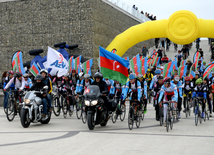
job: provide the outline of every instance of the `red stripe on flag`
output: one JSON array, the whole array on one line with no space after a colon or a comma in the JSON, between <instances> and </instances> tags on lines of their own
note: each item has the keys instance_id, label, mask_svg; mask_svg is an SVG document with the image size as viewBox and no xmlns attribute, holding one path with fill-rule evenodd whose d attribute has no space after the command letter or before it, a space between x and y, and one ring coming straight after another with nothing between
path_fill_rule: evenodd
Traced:
<instances>
[{"instance_id":1,"label":"red stripe on flag","mask_svg":"<svg viewBox=\"0 0 214 155\"><path fill-rule=\"evenodd\" d=\"M128 72L127 68L123 66L123 65L116 61L109 59L108 59L104 57L100 56L100 67L103 67L109 69L113 71L119 72L125 76L128 77Z\"/></svg>"},{"instance_id":2,"label":"red stripe on flag","mask_svg":"<svg viewBox=\"0 0 214 155\"><path fill-rule=\"evenodd\" d=\"M166 72L165 77L168 75L170 67L171 67L172 62L169 62L167 67L167 71Z\"/></svg>"},{"instance_id":3,"label":"red stripe on flag","mask_svg":"<svg viewBox=\"0 0 214 155\"><path fill-rule=\"evenodd\" d=\"M18 65L18 69L20 73L21 72L20 59L20 54L19 56L20 52L20 50L17 54L17 58L18 62L17 61Z\"/></svg>"},{"instance_id":4,"label":"red stripe on flag","mask_svg":"<svg viewBox=\"0 0 214 155\"><path fill-rule=\"evenodd\" d=\"M134 66L135 74L139 73L138 72L137 59L136 55L133 59Z\"/></svg>"},{"instance_id":5,"label":"red stripe on flag","mask_svg":"<svg viewBox=\"0 0 214 155\"><path fill-rule=\"evenodd\" d=\"M90 66L90 60L86 62L86 73L89 74Z\"/></svg>"}]
</instances>

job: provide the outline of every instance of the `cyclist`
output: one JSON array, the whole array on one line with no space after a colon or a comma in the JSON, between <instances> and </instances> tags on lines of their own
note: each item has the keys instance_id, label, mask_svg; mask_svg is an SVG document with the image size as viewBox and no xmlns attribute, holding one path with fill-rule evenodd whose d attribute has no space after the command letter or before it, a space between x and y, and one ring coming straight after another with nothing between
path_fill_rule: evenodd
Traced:
<instances>
[{"instance_id":1,"label":"cyclist","mask_svg":"<svg viewBox=\"0 0 214 155\"><path fill-rule=\"evenodd\" d=\"M198 71L195 71L195 76L192 80L193 86L194 89L196 86L196 80L199 79L199 75L200 75Z\"/></svg>"},{"instance_id":2,"label":"cyclist","mask_svg":"<svg viewBox=\"0 0 214 155\"><path fill-rule=\"evenodd\" d=\"M186 110L190 110L188 109L186 109L186 103L187 97L188 95L191 100L192 93L191 95L192 92L193 84L194 83L190 82L190 77L188 76L184 78L185 82L182 86L183 90L184 103L183 101L184 110L183 111L185 114Z\"/></svg>"},{"instance_id":3,"label":"cyclist","mask_svg":"<svg viewBox=\"0 0 214 155\"><path fill-rule=\"evenodd\" d=\"M145 108L141 110L145 113L147 112L147 83L144 79L142 74L139 74L138 76L138 80L141 84L141 88L142 98L141 100L143 101L145 106L143 107Z\"/></svg>"},{"instance_id":4,"label":"cyclist","mask_svg":"<svg viewBox=\"0 0 214 155\"><path fill-rule=\"evenodd\" d=\"M76 85L76 93L82 93L80 90L81 81L84 79L84 73L82 72L81 71L78 75L79 78Z\"/></svg>"},{"instance_id":5,"label":"cyclist","mask_svg":"<svg viewBox=\"0 0 214 155\"><path fill-rule=\"evenodd\" d=\"M35 79L36 81L33 85L29 90L41 91L39 90L43 89L44 86L47 86L41 81L43 80L43 76L39 74L40 75L36 75ZM36 95L42 99L43 109L43 113L42 117L45 119L46 119L48 118L47 113L47 107L48 103L47 98L47 93L49 92L47 92L43 94L38 94Z\"/></svg>"},{"instance_id":6,"label":"cyclist","mask_svg":"<svg viewBox=\"0 0 214 155\"><path fill-rule=\"evenodd\" d=\"M63 78L62 83L60 89L59 89L61 94L64 94L64 98L65 97L65 93L62 92L68 92L69 102L70 107L70 111L73 112L74 108L73 109L74 103L73 99L74 91L74 86L72 82L73 81L69 79L69 73L66 73L64 76L64 80Z\"/></svg>"},{"instance_id":7,"label":"cyclist","mask_svg":"<svg viewBox=\"0 0 214 155\"><path fill-rule=\"evenodd\" d=\"M174 79L175 76L178 76L178 70L176 69L175 68L174 73L171 77L171 79Z\"/></svg>"},{"instance_id":8,"label":"cyclist","mask_svg":"<svg viewBox=\"0 0 214 155\"><path fill-rule=\"evenodd\" d=\"M8 70L8 75L5 79L5 80L3 88L5 89L5 87L9 81L13 78L14 73L11 69L9 72ZM4 108L7 108L7 106L9 94L8 92L4 91ZM15 86L13 82L10 86L10 90L14 90L15 88Z\"/></svg>"},{"instance_id":9,"label":"cyclist","mask_svg":"<svg viewBox=\"0 0 214 155\"><path fill-rule=\"evenodd\" d=\"M58 74L55 75L57 76L53 79L52 83L53 81L53 85L54 84L59 88L61 85L61 83L63 79L63 77L58 77Z\"/></svg>"},{"instance_id":10,"label":"cyclist","mask_svg":"<svg viewBox=\"0 0 214 155\"><path fill-rule=\"evenodd\" d=\"M49 108L50 108L49 111L51 111L51 95L50 95L52 91L52 83L50 77L48 77L48 71L46 69L42 69L40 72L40 73L43 77L43 82L47 87L48 85L48 92L47 96Z\"/></svg>"},{"instance_id":11,"label":"cyclist","mask_svg":"<svg viewBox=\"0 0 214 155\"><path fill-rule=\"evenodd\" d=\"M159 114L159 111L160 107L159 109L158 99L160 92L161 88L163 85L163 77L161 74L158 78L158 80L154 85L154 94L155 98L154 96L155 104L156 115L156 119L158 122L160 118Z\"/></svg>"},{"instance_id":12,"label":"cyclist","mask_svg":"<svg viewBox=\"0 0 214 155\"><path fill-rule=\"evenodd\" d=\"M77 82L79 78L77 73L76 75L76 70L74 69L72 69L71 77L70 78L72 81L74 85L74 88L76 88Z\"/></svg>"},{"instance_id":13,"label":"cyclist","mask_svg":"<svg viewBox=\"0 0 214 155\"><path fill-rule=\"evenodd\" d=\"M150 86L150 84L153 78L153 74L152 74L150 69L149 68L143 78L146 80L147 84L147 86Z\"/></svg>"},{"instance_id":14,"label":"cyclist","mask_svg":"<svg viewBox=\"0 0 214 155\"><path fill-rule=\"evenodd\" d=\"M161 60L162 63L168 63L169 61L169 59L165 53L164 56Z\"/></svg>"},{"instance_id":15,"label":"cyclist","mask_svg":"<svg viewBox=\"0 0 214 155\"><path fill-rule=\"evenodd\" d=\"M170 79L171 78L168 77L164 78L164 84L161 88L160 94L158 100L159 105L162 106L162 105L161 101L163 96L164 96L163 103L164 112L164 127L166 127L166 123L167 107L169 105L165 104L164 103L165 101L169 101L170 100L174 103L173 106L174 111L175 109L176 104L177 106L178 94L177 89L176 85L175 85L172 83L170 83Z\"/></svg>"},{"instance_id":16,"label":"cyclist","mask_svg":"<svg viewBox=\"0 0 214 155\"><path fill-rule=\"evenodd\" d=\"M104 79L105 83L106 82L108 89L108 94L110 94L110 90L113 83L113 81L108 79Z\"/></svg>"},{"instance_id":17,"label":"cyclist","mask_svg":"<svg viewBox=\"0 0 214 155\"><path fill-rule=\"evenodd\" d=\"M176 85L178 94L178 103L177 101L178 105L177 108L178 106L179 115L178 113L178 118L181 118L180 111L181 111L182 99L183 95L182 97L182 82L181 82L179 77L178 75L174 76L174 80L170 82Z\"/></svg>"},{"instance_id":18,"label":"cyclist","mask_svg":"<svg viewBox=\"0 0 214 155\"><path fill-rule=\"evenodd\" d=\"M19 94L19 92L23 91L25 86L25 82L24 78L23 78L21 73L20 72L16 72L14 75L14 76L7 84L4 89L5 92L13 83L15 87L15 91L16 89L15 93L14 91L15 99L18 100ZM16 115L16 111L15 109L15 113ZM17 110L17 107L16 108Z\"/></svg>"},{"instance_id":19,"label":"cyclist","mask_svg":"<svg viewBox=\"0 0 214 155\"><path fill-rule=\"evenodd\" d=\"M208 106L209 106L210 116L211 118L212 116L212 111L211 98L211 91L208 78L207 77L203 79L203 86L206 87L207 92L206 93L207 97L206 95Z\"/></svg>"},{"instance_id":20,"label":"cyclist","mask_svg":"<svg viewBox=\"0 0 214 155\"><path fill-rule=\"evenodd\" d=\"M201 99L202 103L202 112L201 116L203 119L204 115L204 113L206 98L206 93L207 95L206 90L207 92L206 87L204 87L202 83L203 83L202 79L200 78L198 78L195 83L197 85L194 87L193 98L196 97L203 97L203 99ZM197 113L197 109L195 109L195 113Z\"/></svg>"},{"instance_id":21,"label":"cyclist","mask_svg":"<svg viewBox=\"0 0 214 155\"><path fill-rule=\"evenodd\" d=\"M123 100L125 100L125 99L128 95L129 93L130 97L130 104L131 104L134 102L132 101L136 99L138 103L142 108L142 103L140 102L141 100L142 95L141 90L141 83L137 80L136 79L135 73L134 75L133 73L129 75L129 80L126 84L126 86L122 91L123 95L124 93Z\"/></svg>"},{"instance_id":22,"label":"cyclist","mask_svg":"<svg viewBox=\"0 0 214 155\"><path fill-rule=\"evenodd\" d=\"M29 78L27 73L26 73L22 76L24 77L25 87L24 89L27 90L31 88L32 86L32 82L30 78Z\"/></svg>"},{"instance_id":23,"label":"cyclist","mask_svg":"<svg viewBox=\"0 0 214 155\"><path fill-rule=\"evenodd\" d=\"M86 88L87 90L87 87L93 83L93 80L91 79L89 74L85 74L83 80L81 82L80 86L79 91L83 93Z\"/></svg>"},{"instance_id":24,"label":"cyclist","mask_svg":"<svg viewBox=\"0 0 214 155\"><path fill-rule=\"evenodd\" d=\"M181 60L182 62L182 55L181 50L178 50L178 54L174 57L177 57L177 65L179 68L180 64Z\"/></svg>"},{"instance_id":25,"label":"cyclist","mask_svg":"<svg viewBox=\"0 0 214 155\"><path fill-rule=\"evenodd\" d=\"M156 82L158 81L158 77L161 75L161 71L162 70L159 69L155 70L155 76L153 77L151 82L150 85L149 89L151 90Z\"/></svg>"}]
</instances>

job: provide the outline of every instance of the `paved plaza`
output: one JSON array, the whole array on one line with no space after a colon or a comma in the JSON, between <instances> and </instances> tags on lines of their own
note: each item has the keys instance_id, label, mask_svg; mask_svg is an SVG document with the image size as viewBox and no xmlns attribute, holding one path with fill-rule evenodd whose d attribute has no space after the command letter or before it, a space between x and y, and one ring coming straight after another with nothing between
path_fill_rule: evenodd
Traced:
<instances>
[{"instance_id":1,"label":"paved plaza","mask_svg":"<svg viewBox=\"0 0 214 155\"><path fill-rule=\"evenodd\" d=\"M190 155L191 154L213 154L214 148L213 149L214 137L214 118L210 118L210 120L196 126L195 125L193 112L187 119L182 111L182 117L179 122L175 123L172 130L167 133L165 127L159 125L159 123L155 119L155 111L153 105L148 103L148 110L144 120L141 124L139 129L134 126L133 130L128 130L127 113L125 119L122 123L119 119L114 125L110 119L106 127L96 126L94 130L90 131L87 126L87 124L83 124L82 121L77 119L75 114L71 117L63 118L62 114L57 118L52 112L52 118L49 124L43 125L39 123L31 124L29 128L22 128L19 117L17 115L13 121L9 123L1 107L0 110L0 154L32 154L51 154L64 155L68 154L79 155L85 154L98 155L107 155L114 154L121 155L144 154L166 154L170 155L179 154L179 155L186 154ZM210 54L207 41L202 41L202 48L204 52L206 62L209 62ZM175 53L171 45L170 50L167 54L170 58L174 57ZM195 51L195 44L194 44L189 58L192 60L192 56ZM127 110L130 103L126 102ZM179 50L181 47L179 44Z\"/></svg>"}]
</instances>

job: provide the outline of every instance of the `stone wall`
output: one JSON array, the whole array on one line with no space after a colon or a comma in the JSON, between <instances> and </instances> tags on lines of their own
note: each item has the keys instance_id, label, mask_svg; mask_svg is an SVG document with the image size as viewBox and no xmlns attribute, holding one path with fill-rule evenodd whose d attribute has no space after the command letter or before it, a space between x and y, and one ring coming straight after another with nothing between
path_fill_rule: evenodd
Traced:
<instances>
[{"instance_id":1,"label":"stone wall","mask_svg":"<svg viewBox=\"0 0 214 155\"><path fill-rule=\"evenodd\" d=\"M25 1L20 1L0 3L0 63L0 75L6 70L11 69L11 58L14 52L18 50L23 51L23 61L25 62L34 59L28 53L29 50L41 48L46 51L42 55L46 55L48 45L49 46L53 47L54 44L64 41L66 41L68 45L76 44L80 45L77 49L67 51L71 54L82 54L85 58L89 58L93 57L95 64L93 68L96 69L97 65L96 57L98 57L98 46L107 47L110 42L115 38L115 36L121 33L130 27L140 23L103 2L99 0L29 0ZM145 42L137 44L137 45L129 49L125 55L135 55L140 52L142 46L145 44L149 47L154 45L153 41L150 40Z\"/></svg>"}]
</instances>

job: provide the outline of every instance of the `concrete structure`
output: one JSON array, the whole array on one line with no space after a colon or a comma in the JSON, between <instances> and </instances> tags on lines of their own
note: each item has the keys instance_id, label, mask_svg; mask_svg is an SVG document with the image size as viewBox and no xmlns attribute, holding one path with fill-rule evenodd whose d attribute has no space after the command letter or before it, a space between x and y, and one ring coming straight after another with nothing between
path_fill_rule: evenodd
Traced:
<instances>
[{"instance_id":1,"label":"concrete structure","mask_svg":"<svg viewBox=\"0 0 214 155\"><path fill-rule=\"evenodd\" d=\"M0 3L0 37L1 35L0 44L0 60L1 64L0 69L0 75L6 70L11 69L11 56L15 51L20 50L24 52L23 56L25 61L34 59L28 53L29 50L34 49L41 48L45 50L44 56L48 46L54 47L53 44L65 41L69 44L79 44L79 48L68 52L75 54L81 54L87 58L95 57L94 68L98 68L96 59L98 56L98 49L99 45L105 48L114 38L114 37L132 26L140 23L138 20L134 19L108 4L100 0L28 0L26 1L17 1ZM145 44L149 47L154 46L154 41L150 40L138 44L130 49L127 53L130 56L135 55L141 51L141 47Z\"/></svg>"}]
</instances>

